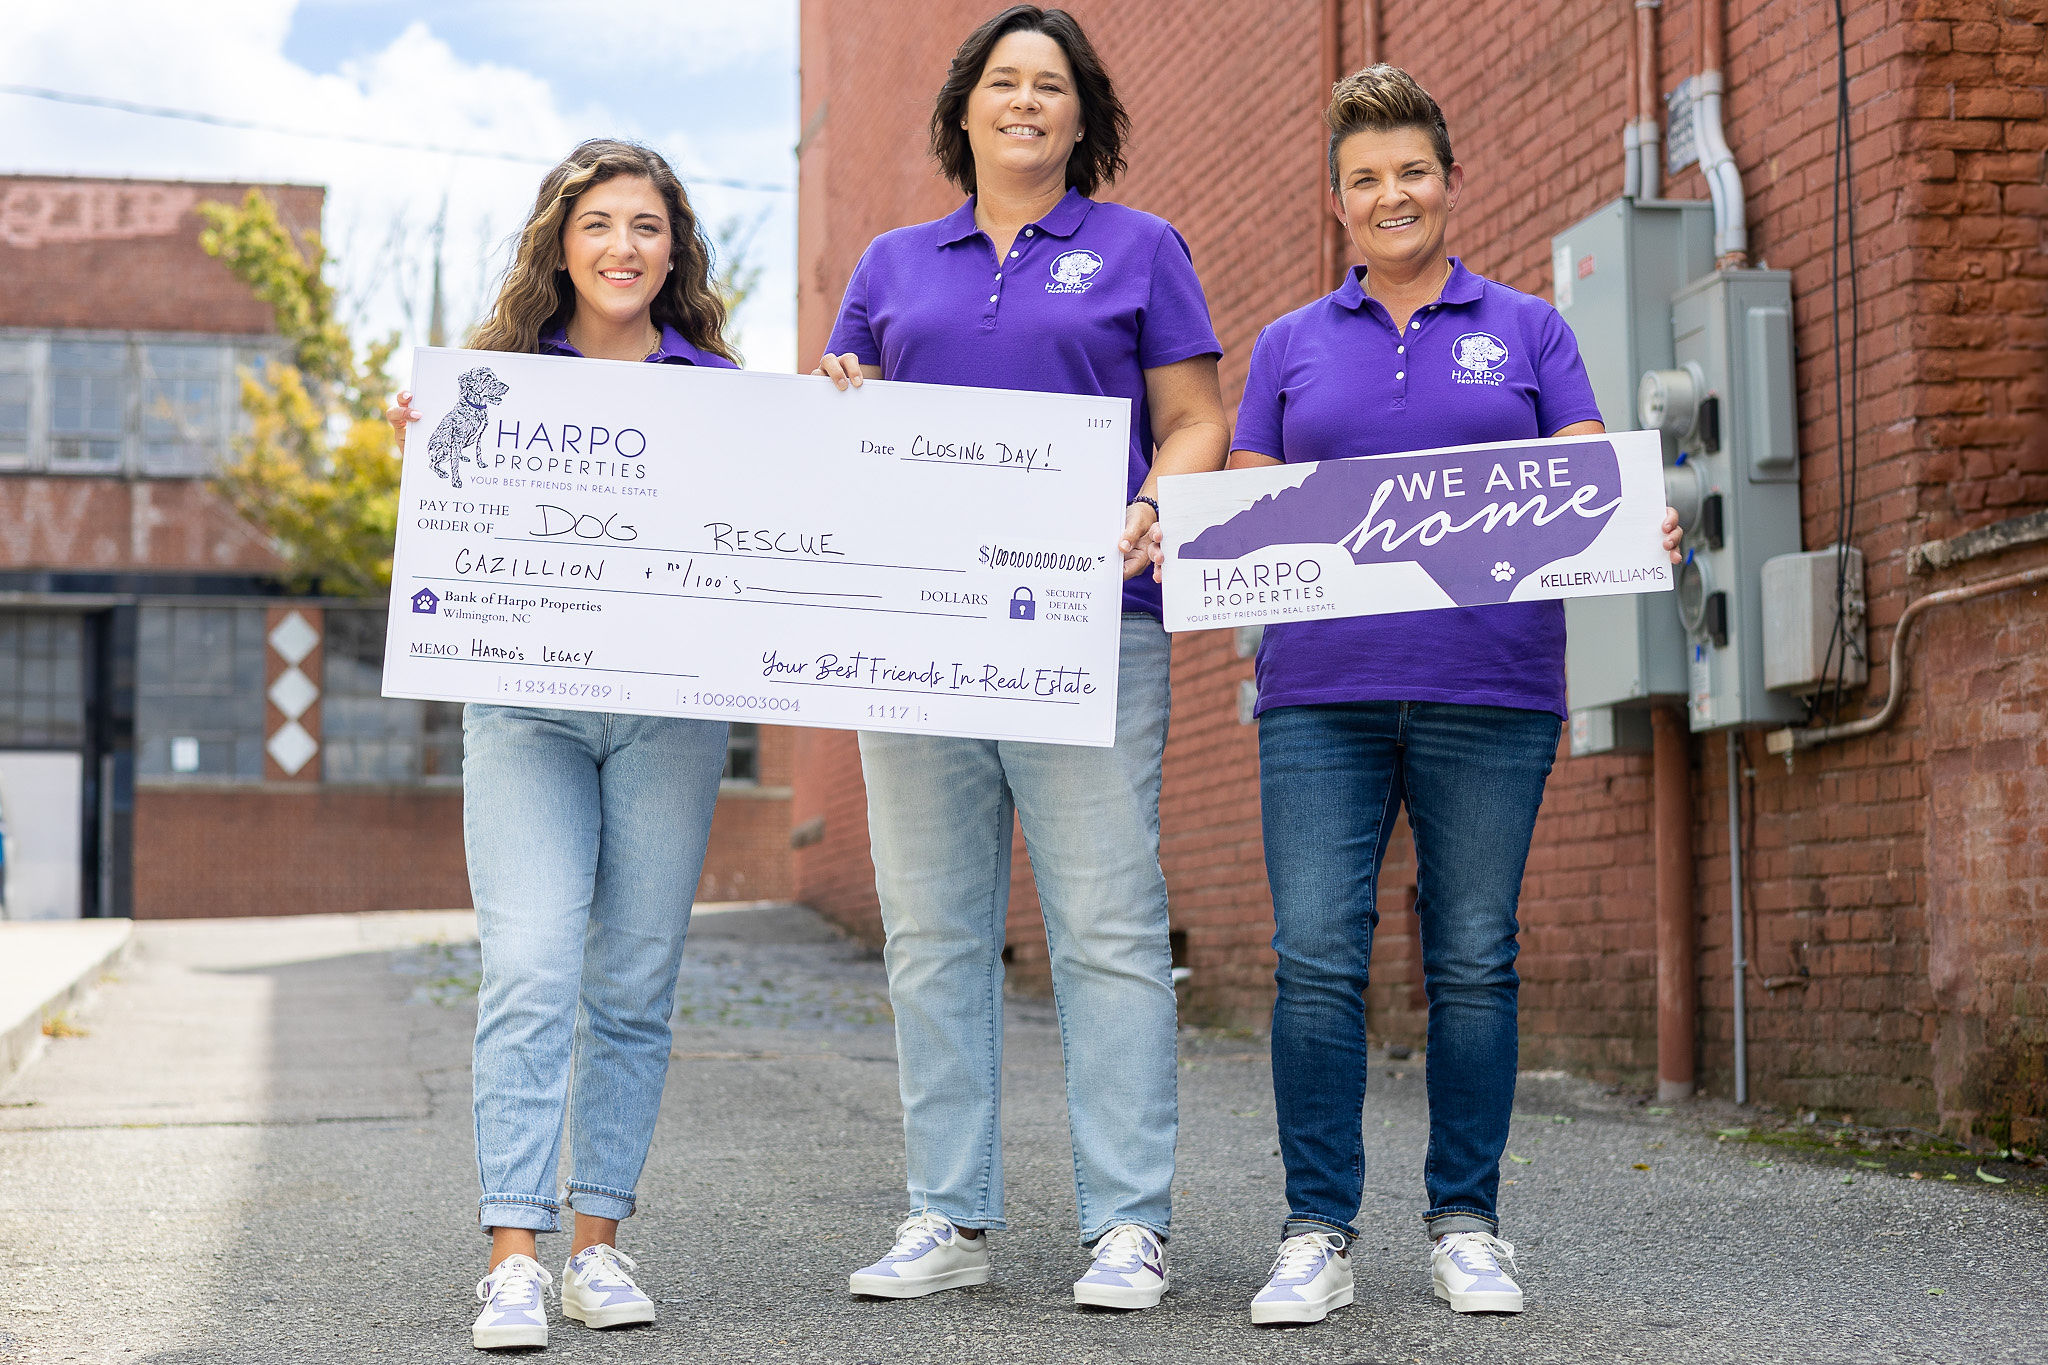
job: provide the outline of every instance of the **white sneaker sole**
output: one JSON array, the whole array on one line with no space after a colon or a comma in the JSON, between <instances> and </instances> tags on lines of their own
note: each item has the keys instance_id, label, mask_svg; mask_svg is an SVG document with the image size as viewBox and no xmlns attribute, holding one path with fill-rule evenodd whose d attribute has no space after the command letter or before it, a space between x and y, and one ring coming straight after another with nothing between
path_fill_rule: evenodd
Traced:
<instances>
[{"instance_id":1,"label":"white sneaker sole","mask_svg":"<svg viewBox=\"0 0 2048 1365\"><path fill-rule=\"evenodd\" d=\"M480 1350L544 1347L548 1345L548 1329L545 1325L537 1326L472 1326L473 1347Z\"/></svg>"},{"instance_id":2,"label":"white sneaker sole","mask_svg":"<svg viewBox=\"0 0 2048 1365\"><path fill-rule=\"evenodd\" d=\"M1131 1311L1156 1307L1168 1290L1170 1281L1164 1280L1155 1288L1118 1287L1105 1285L1075 1283L1074 1298L1077 1305L1099 1307Z\"/></svg>"},{"instance_id":3,"label":"white sneaker sole","mask_svg":"<svg viewBox=\"0 0 2048 1365\"><path fill-rule=\"evenodd\" d=\"M857 1272L849 1276L849 1292L855 1296L895 1299L911 1299L949 1290L986 1284L990 1279L990 1268L985 1264L918 1279L863 1275Z\"/></svg>"},{"instance_id":4,"label":"white sneaker sole","mask_svg":"<svg viewBox=\"0 0 2048 1365\"><path fill-rule=\"evenodd\" d=\"M1523 1311L1523 1296L1521 1292L1454 1292L1439 1280L1434 1283L1435 1296L1449 1304L1453 1311L1461 1313L1519 1313Z\"/></svg>"},{"instance_id":5,"label":"white sneaker sole","mask_svg":"<svg viewBox=\"0 0 2048 1365\"><path fill-rule=\"evenodd\" d=\"M1249 1310L1249 1321L1254 1325L1306 1324L1322 1321L1335 1309L1351 1305L1354 1300L1354 1285L1344 1285L1322 1299L1314 1301L1259 1303L1254 1301Z\"/></svg>"},{"instance_id":6,"label":"white sneaker sole","mask_svg":"<svg viewBox=\"0 0 2048 1365\"><path fill-rule=\"evenodd\" d=\"M594 1330L602 1330L617 1327L655 1322L656 1307L651 1303L631 1304L587 1310L571 1301L565 1296L562 1305L563 1316Z\"/></svg>"}]
</instances>

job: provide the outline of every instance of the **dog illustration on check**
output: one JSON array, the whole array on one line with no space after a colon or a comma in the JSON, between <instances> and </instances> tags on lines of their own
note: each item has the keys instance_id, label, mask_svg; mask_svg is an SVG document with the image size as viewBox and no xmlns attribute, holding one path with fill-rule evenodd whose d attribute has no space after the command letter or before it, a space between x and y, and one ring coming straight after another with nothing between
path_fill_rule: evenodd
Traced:
<instances>
[{"instance_id":1,"label":"dog illustration on check","mask_svg":"<svg viewBox=\"0 0 2048 1365\"><path fill-rule=\"evenodd\" d=\"M436 474L449 480L454 488L462 488L459 465L465 458L480 465L481 444L488 417L487 406L497 404L508 391L508 385L485 366L463 373L458 379L459 403L439 423L429 442L430 464Z\"/></svg>"}]
</instances>

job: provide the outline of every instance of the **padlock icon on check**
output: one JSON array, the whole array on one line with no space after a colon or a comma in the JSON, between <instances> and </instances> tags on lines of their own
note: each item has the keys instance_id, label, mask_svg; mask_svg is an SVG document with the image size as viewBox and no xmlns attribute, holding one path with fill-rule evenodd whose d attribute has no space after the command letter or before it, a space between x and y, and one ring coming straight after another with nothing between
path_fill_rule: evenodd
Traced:
<instances>
[{"instance_id":1,"label":"padlock icon on check","mask_svg":"<svg viewBox=\"0 0 2048 1365\"><path fill-rule=\"evenodd\" d=\"M1025 587L1019 587L1015 591L1010 602L1010 620L1035 620L1035 600L1030 589Z\"/></svg>"}]
</instances>

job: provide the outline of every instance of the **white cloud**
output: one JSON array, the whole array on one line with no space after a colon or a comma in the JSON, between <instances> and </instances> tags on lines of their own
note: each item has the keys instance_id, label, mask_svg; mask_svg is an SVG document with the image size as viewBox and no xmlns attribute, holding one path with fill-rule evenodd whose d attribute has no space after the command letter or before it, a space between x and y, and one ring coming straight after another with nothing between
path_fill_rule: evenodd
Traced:
<instances>
[{"instance_id":1,"label":"white cloud","mask_svg":"<svg viewBox=\"0 0 2048 1365\"><path fill-rule=\"evenodd\" d=\"M557 156L588 135L647 134L603 106L566 108L552 83L534 70L466 58L422 17L381 50L318 74L284 56L293 0L214 0L168 5L159 0L102 0L88 14L63 0L9 6L9 41L0 47L0 80L186 109L295 129L338 131L361 137ZM0 95L0 168L17 171L173 178L282 180L327 186L326 238L344 266L340 284L362 303L368 327L377 332L425 320L420 244L445 195L448 208L446 276L457 323L504 261L479 249L504 242L523 221L544 166L422 153L154 118ZM761 53L793 38L780 5L692 5L668 25L639 23L634 34L700 63ZM741 321L741 342L755 367L788 368L794 364L793 203L786 195L771 203L774 223L758 237L767 274ZM785 140L773 130L744 130L699 140L674 129L648 139L682 168L787 183L794 175ZM532 28L534 47L580 61L603 31L616 42L617 7L518 0L503 7L507 20ZM704 190L696 194L707 221L764 204L763 196ZM384 256L394 231L413 246L410 271Z\"/></svg>"},{"instance_id":2,"label":"white cloud","mask_svg":"<svg viewBox=\"0 0 2048 1365\"><path fill-rule=\"evenodd\" d=\"M614 71L623 63L663 69L674 75L694 75L767 57L783 49L793 54L791 7L762 0L668 0L657 8L666 22L653 25L642 21L647 11L634 11L609 0L497 0L492 6L493 20L556 60L593 70Z\"/></svg>"}]
</instances>

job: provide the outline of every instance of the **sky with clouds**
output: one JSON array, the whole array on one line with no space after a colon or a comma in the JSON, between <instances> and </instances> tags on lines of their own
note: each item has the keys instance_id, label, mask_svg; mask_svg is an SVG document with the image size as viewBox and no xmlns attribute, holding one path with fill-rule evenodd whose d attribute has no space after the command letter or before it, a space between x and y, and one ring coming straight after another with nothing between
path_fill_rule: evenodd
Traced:
<instances>
[{"instance_id":1,"label":"sky with clouds","mask_svg":"<svg viewBox=\"0 0 2048 1365\"><path fill-rule=\"evenodd\" d=\"M325 234L340 285L368 334L394 329L424 340L430 227L446 201L444 288L451 324L466 324L485 304L548 162L588 136L625 136L652 145L682 174L706 223L735 224L749 261L763 268L759 286L738 317L735 338L753 368L795 367L795 194L706 184L703 176L788 187L795 183L797 0L668 0L634 7L588 0L93 0L7 0L0 81L194 111L285 128L509 154L526 161L410 150L157 118L0 93L0 169L8 172L285 181L326 186Z\"/></svg>"}]
</instances>

